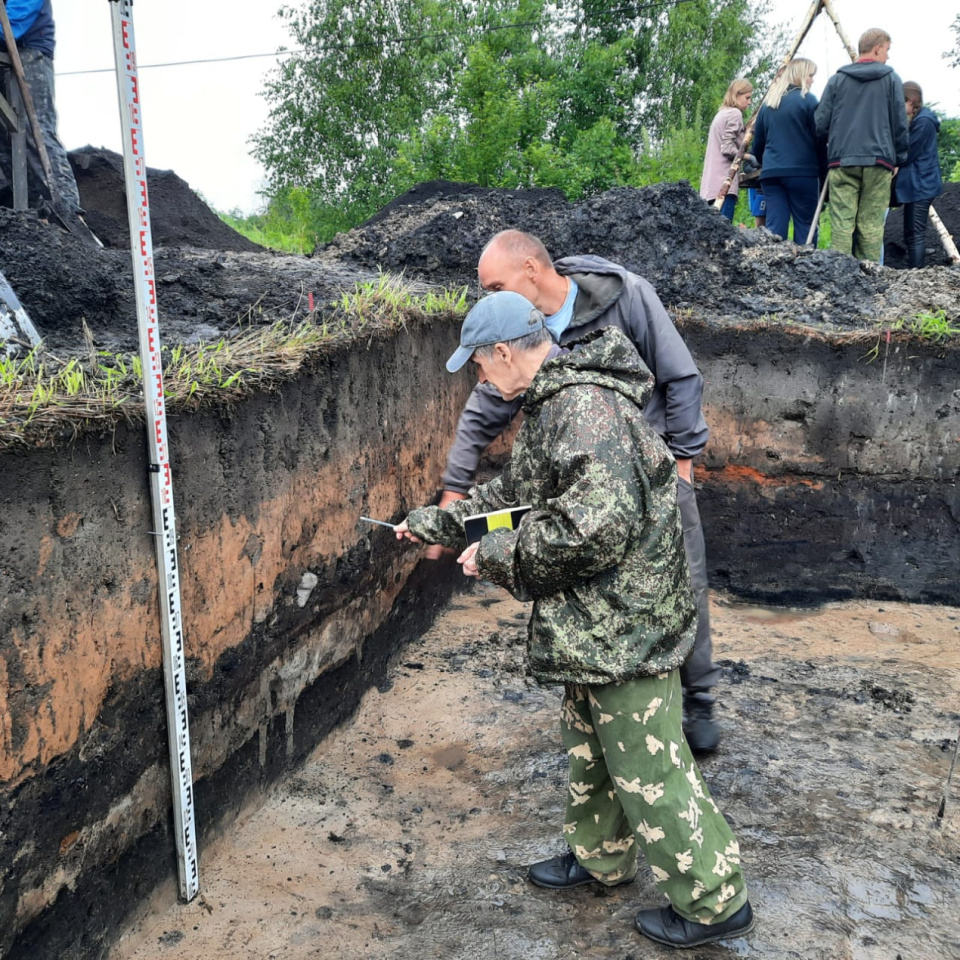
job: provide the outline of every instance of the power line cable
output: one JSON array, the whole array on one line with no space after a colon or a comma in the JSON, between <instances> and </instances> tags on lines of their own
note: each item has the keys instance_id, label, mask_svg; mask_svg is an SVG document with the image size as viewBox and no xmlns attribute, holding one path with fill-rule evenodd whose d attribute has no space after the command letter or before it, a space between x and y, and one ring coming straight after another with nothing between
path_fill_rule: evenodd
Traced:
<instances>
[{"instance_id":1,"label":"power line cable","mask_svg":"<svg viewBox=\"0 0 960 960\"><path fill-rule=\"evenodd\" d=\"M235 61L271 57L279 57L306 52L306 48L297 49L267 53L231 56L227 57L168 62L155 64L144 64L138 65L138 70L189 65ZM110 67L71 71L56 72L56 77L111 73L115 73L115 68Z\"/></svg>"}]
</instances>

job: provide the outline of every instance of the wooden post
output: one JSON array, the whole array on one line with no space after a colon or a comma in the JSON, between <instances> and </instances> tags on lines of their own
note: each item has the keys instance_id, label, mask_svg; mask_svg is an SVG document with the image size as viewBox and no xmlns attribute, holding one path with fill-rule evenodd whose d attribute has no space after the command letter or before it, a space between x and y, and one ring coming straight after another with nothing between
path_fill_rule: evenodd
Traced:
<instances>
[{"instance_id":1,"label":"wooden post","mask_svg":"<svg viewBox=\"0 0 960 960\"><path fill-rule=\"evenodd\" d=\"M840 39L852 60L855 61L858 57L857 53L849 39L846 35L837 16L832 4L832 0L822 0L822 7L832 21Z\"/></svg>"},{"instance_id":2,"label":"wooden post","mask_svg":"<svg viewBox=\"0 0 960 960\"><path fill-rule=\"evenodd\" d=\"M17 118L17 128L10 133L11 151L11 182L13 197L13 210L18 211L28 210L28 185L26 151L26 130L23 120L24 114L23 105L17 82L11 71L7 76L7 98Z\"/></svg>"},{"instance_id":3,"label":"wooden post","mask_svg":"<svg viewBox=\"0 0 960 960\"><path fill-rule=\"evenodd\" d=\"M806 246L812 244L814 236L817 232L820 216L824 205L828 187L827 181L825 179L818 201L814 216L811 222L811 226L805 241Z\"/></svg>"}]
</instances>

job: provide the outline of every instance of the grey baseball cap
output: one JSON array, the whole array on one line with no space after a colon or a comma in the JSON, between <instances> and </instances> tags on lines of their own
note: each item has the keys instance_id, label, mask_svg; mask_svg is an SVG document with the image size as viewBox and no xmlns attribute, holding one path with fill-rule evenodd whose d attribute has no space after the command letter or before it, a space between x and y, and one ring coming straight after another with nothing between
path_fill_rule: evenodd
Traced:
<instances>
[{"instance_id":1,"label":"grey baseball cap","mask_svg":"<svg viewBox=\"0 0 960 960\"><path fill-rule=\"evenodd\" d=\"M460 345L447 362L446 367L449 372L457 372L468 362L477 348L518 339L545 327L544 316L531 302L521 295L510 291L501 291L490 294L476 304L467 315L461 328Z\"/></svg>"}]
</instances>

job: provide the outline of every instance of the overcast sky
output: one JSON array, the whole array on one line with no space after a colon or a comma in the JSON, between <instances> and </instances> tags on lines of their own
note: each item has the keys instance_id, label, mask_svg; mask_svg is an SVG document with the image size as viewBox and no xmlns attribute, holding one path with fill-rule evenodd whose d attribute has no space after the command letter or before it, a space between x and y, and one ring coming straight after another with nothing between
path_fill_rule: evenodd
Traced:
<instances>
[{"instance_id":1,"label":"overcast sky","mask_svg":"<svg viewBox=\"0 0 960 960\"><path fill-rule=\"evenodd\" d=\"M133 15L141 80L144 138L149 166L173 170L220 209L253 212L261 203L258 196L264 173L249 155L248 137L264 125L268 107L258 92L273 61L271 57L150 69L150 64L268 54L293 43L276 13L282 0L134 0ZM61 138L68 150L88 144L121 150L116 85L112 72L71 76L72 72L113 68L110 0L53 0L57 27L57 96ZM955 36L949 28L956 14L955 3L914 0L914 15L905 0L834 0L835 10L853 44L866 28L880 25L893 35L890 63L904 79L920 82L928 102L935 101L951 116L960 116L960 69L950 69L940 55L954 44ZM822 13L799 53L819 63L815 93L820 94L828 76L848 61L830 20ZM809 0L774 0L773 20L786 22L794 35L810 5Z\"/></svg>"}]
</instances>

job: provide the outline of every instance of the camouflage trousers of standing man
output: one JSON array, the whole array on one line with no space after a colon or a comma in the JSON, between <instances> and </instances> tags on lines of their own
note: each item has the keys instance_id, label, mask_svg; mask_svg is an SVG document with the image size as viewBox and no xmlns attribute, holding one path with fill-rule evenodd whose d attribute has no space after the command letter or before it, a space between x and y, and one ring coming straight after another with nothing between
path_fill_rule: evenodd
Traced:
<instances>
[{"instance_id":1,"label":"camouflage trousers of standing man","mask_svg":"<svg viewBox=\"0 0 960 960\"><path fill-rule=\"evenodd\" d=\"M679 915L696 923L724 921L747 902L747 889L741 872L738 842L708 791L682 733L682 710L679 671L603 685L566 684L560 725L569 760L569 787L564 834L579 863L602 883L612 885L637 873L637 850L642 851L657 884Z\"/></svg>"},{"instance_id":2,"label":"camouflage trousers of standing man","mask_svg":"<svg viewBox=\"0 0 960 960\"><path fill-rule=\"evenodd\" d=\"M885 217L890 201L892 171L878 165L861 167L857 166L832 168L828 173L831 228L831 249L851 254L860 260L880 261L883 242Z\"/></svg>"}]
</instances>

